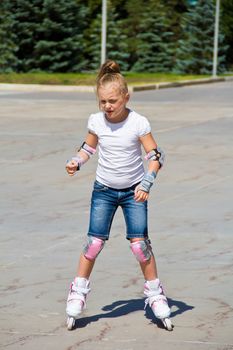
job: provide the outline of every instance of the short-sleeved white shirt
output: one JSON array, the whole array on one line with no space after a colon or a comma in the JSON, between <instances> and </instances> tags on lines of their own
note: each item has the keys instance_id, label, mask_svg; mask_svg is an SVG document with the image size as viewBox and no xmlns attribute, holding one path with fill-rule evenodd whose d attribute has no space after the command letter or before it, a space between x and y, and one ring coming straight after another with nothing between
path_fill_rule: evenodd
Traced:
<instances>
[{"instance_id":1,"label":"short-sleeved white shirt","mask_svg":"<svg viewBox=\"0 0 233 350\"><path fill-rule=\"evenodd\" d=\"M142 180L144 172L141 149L140 137L150 133L151 129L149 122L146 118L131 110L130 110L127 118L123 122L117 123L112 123L107 120L103 112L90 115L88 122L88 127L89 131L97 135L98 139L99 153L99 157L96 175L96 180L109 187L119 189L128 188Z\"/></svg>"}]
</instances>

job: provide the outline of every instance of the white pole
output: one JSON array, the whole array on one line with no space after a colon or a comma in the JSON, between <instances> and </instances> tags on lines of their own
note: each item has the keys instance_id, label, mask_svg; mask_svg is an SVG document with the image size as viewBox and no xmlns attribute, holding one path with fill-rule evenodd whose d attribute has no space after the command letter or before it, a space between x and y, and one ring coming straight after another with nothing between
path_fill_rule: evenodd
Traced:
<instances>
[{"instance_id":1,"label":"white pole","mask_svg":"<svg viewBox=\"0 0 233 350\"><path fill-rule=\"evenodd\" d=\"M101 64L103 64L106 60L106 42L107 24L107 0L102 0L102 31L101 48Z\"/></svg>"},{"instance_id":2,"label":"white pole","mask_svg":"<svg viewBox=\"0 0 233 350\"><path fill-rule=\"evenodd\" d=\"M214 40L214 45L213 62L213 66L212 77L215 78L217 77L217 73L218 55L218 46L219 28L219 20L220 4L220 0L216 0L216 5L215 22Z\"/></svg>"}]
</instances>

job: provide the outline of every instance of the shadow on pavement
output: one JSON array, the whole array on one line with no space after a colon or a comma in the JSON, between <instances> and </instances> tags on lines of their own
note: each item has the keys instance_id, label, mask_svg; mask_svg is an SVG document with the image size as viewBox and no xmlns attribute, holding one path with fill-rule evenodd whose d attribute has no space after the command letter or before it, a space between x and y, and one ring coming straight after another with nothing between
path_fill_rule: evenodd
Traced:
<instances>
[{"instance_id":1,"label":"shadow on pavement","mask_svg":"<svg viewBox=\"0 0 233 350\"><path fill-rule=\"evenodd\" d=\"M144 299L141 298L139 299L120 300L108 305L106 305L101 309L106 312L90 316L81 318L76 321L75 328L83 328L92 322L96 322L101 319L110 318L115 318L119 317L138 311L142 311L144 308ZM176 306L176 310L171 313L172 318L187 311L192 310L194 306L189 305L184 302L175 300L170 298L168 298L169 305L172 309ZM149 319L152 323L156 324L159 328L163 328L162 323L154 317L153 313L148 306L145 311L145 315L147 319Z\"/></svg>"}]
</instances>

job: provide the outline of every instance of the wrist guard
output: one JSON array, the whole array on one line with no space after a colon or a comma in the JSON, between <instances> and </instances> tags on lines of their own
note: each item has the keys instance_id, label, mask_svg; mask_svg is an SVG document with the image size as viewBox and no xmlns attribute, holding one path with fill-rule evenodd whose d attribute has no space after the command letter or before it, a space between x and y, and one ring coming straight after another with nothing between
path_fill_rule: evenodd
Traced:
<instances>
[{"instance_id":1,"label":"wrist guard","mask_svg":"<svg viewBox=\"0 0 233 350\"><path fill-rule=\"evenodd\" d=\"M87 144L84 142L78 151L83 151L87 154L88 158L95 154L96 151L97 150L91 147ZM88 159L84 159L83 157L78 154L77 155L77 156L72 157L71 161L72 160L74 160L77 164L77 170L75 171L79 171L82 165L86 163Z\"/></svg>"},{"instance_id":2,"label":"wrist guard","mask_svg":"<svg viewBox=\"0 0 233 350\"><path fill-rule=\"evenodd\" d=\"M141 182L138 187L138 190L142 190L143 191L149 193L150 189L151 188L153 184L157 174L153 171L154 172L147 172L144 176Z\"/></svg>"},{"instance_id":3,"label":"wrist guard","mask_svg":"<svg viewBox=\"0 0 233 350\"><path fill-rule=\"evenodd\" d=\"M74 160L77 164L77 170L75 171L79 171L81 167L85 162L85 161L82 157L78 156L73 156L71 160Z\"/></svg>"}]
</instances>

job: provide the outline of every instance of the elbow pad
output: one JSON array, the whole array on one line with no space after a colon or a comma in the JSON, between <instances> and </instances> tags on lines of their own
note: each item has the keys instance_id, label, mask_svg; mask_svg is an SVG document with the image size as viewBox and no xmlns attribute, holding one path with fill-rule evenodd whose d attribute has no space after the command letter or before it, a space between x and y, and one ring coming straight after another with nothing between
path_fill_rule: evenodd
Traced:
<instances>
[{"instance_id":1,"label":"elbow pad","mask_svg":"<svg viewBox=\"0 0 233 350\"><path fill-rule=\"evenodd\" d=\"M90 157L96 153L96 149L90 146L85 142L84 141L82 145L79 150L79 151L81 150L83 151Z\"/></svg>"},{"instance_id":2,"label":"elbow pad","mask_svg":"<svg viewBox=\"0 0 233 350\"><path fill-rule=\"evenodd\" d=\"M158 161L160 165L160 167L162 167L164 163L165 159L165 154L163 150L159 147L157 148L152 150L146 154L145 159L149 161Z\"/></svg>"}]
</instances>

